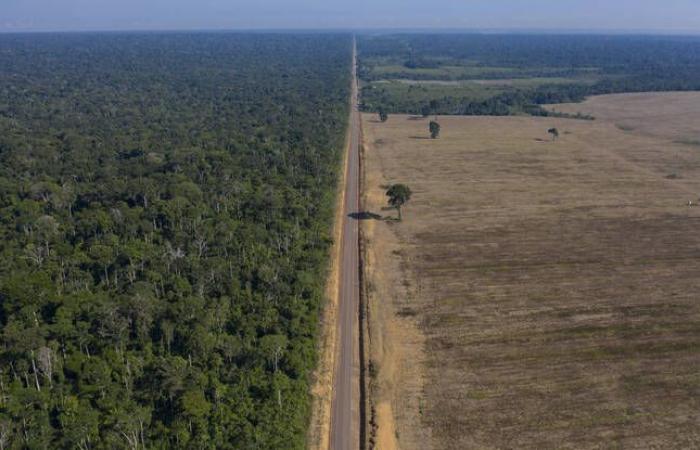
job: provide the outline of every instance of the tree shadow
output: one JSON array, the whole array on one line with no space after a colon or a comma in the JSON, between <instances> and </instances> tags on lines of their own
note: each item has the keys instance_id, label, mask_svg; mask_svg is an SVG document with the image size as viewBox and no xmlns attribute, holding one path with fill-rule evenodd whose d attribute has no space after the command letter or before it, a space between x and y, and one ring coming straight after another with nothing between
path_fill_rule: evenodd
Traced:
<instances>
[{"instance_id":1,"label":"tree shadow","mask_svg":"<svg viewBox=\"0 0 700 450\"><path fill-rule=\"evenodd\" d=\"M360 212L356 212L348 214L348 218L349 217L355 220L384 220L384 219L381 215L367 211L364 211Z\"/></svg>"},{"instance_id":2,"label":"tree shadow","mask_svg":"<svg viewBox=\"0 0 700 450\"><path fill-rule=\"evenodd\" d=\"M428 140L432 139L430 137L422 136L411 136L408 138L418 140Z\"/></svg>"},{"instance_id":3,"label":"tree shadow","mask_svg":"<svg viewBox=\"0 0 700 450\"><path fill-rule=\"evenodd\" d=\"M368 211L361 211L348 214L348 217L360 221L373 220L385 222L399 222L398 217L392 216L384 216ZM395 208L391 207L382 207L382 211L395 211Z\"/></svg>"},{"instance_id":4,"label":"tree shadow","mask_svg":"<svg viewBox=\"0 0 700 450\"><path fill-rule=\"evenodd\" d=\"M417 115L412 115L408 117L407 120L415 120L413 121L419 120L423 120L428 118L426 117L425 117Z\"/></svg>"},{"instance_id":5,"label":"tree shadow","mask_svg":"<svg viewBox=\"0 0 700 450\"><path fill-rule=\"evenodd\" d=\"M552 142L551 140L539 138L535 138L534 140L535 142L546 143Z\"/></svg>"}]
</instances>

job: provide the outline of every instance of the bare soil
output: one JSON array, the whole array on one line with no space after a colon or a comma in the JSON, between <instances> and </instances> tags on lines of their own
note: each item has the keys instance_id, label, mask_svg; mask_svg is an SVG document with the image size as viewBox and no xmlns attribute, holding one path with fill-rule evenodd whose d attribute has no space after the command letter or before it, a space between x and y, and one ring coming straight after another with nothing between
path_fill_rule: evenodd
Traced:
<instances>
[{"instance_id":1,"label":"bare soil","mask_svg":"<svg viewBox=\"0 0 700 450\"><path fill-rule=\"evenodd\" d=\"M593 115L599 120L613 123L624 131L629 131L648 136L664 138L668 140L683 142L692 142L700 146L700 123L698 119L698 113L700 101L700 92L667 92L665 93L641 93L606 95L593 97L581 103L560 105L549 105L550 109L573 114L580 113Z\"/></svg>"},{"instance_id":2,"label":"bare soil","mask_svg":"<svg viewBox=\"0 0 700 450\"><path fill-rule=\"evenodd\" d=\"M420 426L420 403L423 397L425 355L424 351L425 339L417 321L401 315L403 308L410 304L413 293L400 256L402 244L391 228L380 221L370 219L363 221L362 232L365 252L363 256L367 285L365 290L369 307L370 387L370 398L375 415L372 419L377 425L373 448L380 450L394 450L400 448L422 450L430 450L429 429ZM393 211L381 211L381 205L384 201L383 190L369 187L382 185L384 181L380 172L372 169L364 171L363 196L363 205L376 206L376 210L390 218L396 215ZM375 155L370 155L363 161L375 164Z\"/></svg>"},{"instance_id":3,"label":"bare soil","mask_svg":"<svg viewBox=\"0 0 700 450\"><path fill-rule=\"evenodd\" d=\"M370 255L369 275L376 401L383 405L379 428L393 437L391 446L403 448L499 449L700 448L700 208L686 206L700 195L700 148L683 142L700 122L700 102L678 101L680 113L667 104L668 94L646 94L645 109L658 107L652 120L629 111L634 106L616 106L616 98L590 100L606 108L580 110L598 116L596 122L542 118L440 117L441 139L428 140L428 121L393 115L384 125L365 117L366 208L384 218L396 215L383 209L385 185L398 182L409 184L415 195L404 211L404 221L368 220L365 227ZM562 138L552 143L545 130L554 126L560 130ZM679 127L678 116L696 118Z\"/></svg>"}]
</instances>

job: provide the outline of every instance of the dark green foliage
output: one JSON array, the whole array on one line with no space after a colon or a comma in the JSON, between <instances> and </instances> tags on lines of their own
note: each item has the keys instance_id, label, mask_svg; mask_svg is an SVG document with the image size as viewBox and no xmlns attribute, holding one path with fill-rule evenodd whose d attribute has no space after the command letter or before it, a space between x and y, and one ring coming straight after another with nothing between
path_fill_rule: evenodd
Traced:
<instances>
[{"instance_id":1,"label":"dark green foliage","mask_svg":"<svg viewBox=\"0 0 700 450\"><path fill-rule=\"evenodd\" d=\"M402 220L401 207L410 200L412 193L409 187L403 184L393 184L386 192L386 196L388 197L388 201L389 205L397 209L399 216L399 220Z\"/></svg>"},{"instance_id":2,"label":"dark green foliage","mask_svg":"<svg viewBox=\"0 0 700 450\"><path fill-rule=\"evenodd\" d=\"M414 67L429 68L451 65L456 62L484 67L508 67L526 71L524 77L548 76L553 77L567 76L582 70L595 70L622 75L633 73L657 74L661 78L689 79L688 72L697 68L700 63L700 37L692 36L552 35L490 34L417 34L406 34L362 36L359 41L362 60L370 58L388 58L398 64L411 54L414 61L431 61L430 65L419 64ZM460 76L456 78L467 79L502 78L502 73L486 74L482 72L475 76ZM435 79L433 75L426 74L425 79ZM682 70L682 74L675 73L676 68Z\"/></svg>"},{"instance_id":3,"label":"dark green foliage","mask_svg":"<svg viewBox=\"0 0 700 450\"><path fill-rule=\"evenodd\" d=\"M440 136L441 127L439 123L435 121L431 121L429 124L429 130L431 139L436 139Z\"/></svg>"},{"instance_id":4,"label":"dark green foliage","mask_svg":"<svg viewBox=\"0 0 700 450\"><path fill-rule=\"evenodd\" d=\"M550 128L548 131L548 135L549 133L552 137L552 140L556 140L559 136L559 130L556 128Z\"/></svg>"},{"instance_id":5,"label":"dark green foliage","mask_svg":"<svg viewBox=\"0 0 700 450\"><path fill-rule=\"evenodd\" d=\"M408 96L398 98L371 81L395 79L456 81L543 78L541 82L517 86L506 83L486 99L470 96L441 94L428 114L491 115L531 114L543 116L554 115L538 105L581 101L591 95L626 92L700 90L700 37L678 36L503 35L457 34L401 34L365 36L360 39L361 75L366 82L363 92L364 109L373 110L380 106L390 113L425 114L427 108L423 100L413 100ZM376 73L372 70L375 65L397 66L405 69ZM564 82L545 82L549 79L564 78Z\"/></svg>"},{"instance_id":6,"label":"dark green foliage","mask_svg":"<svg viewBox=\"0 0 700 450\"><path fill-rule=\"evenodd\" d=\"M329 243L334 187L347 122L351 41L346 35L198 34L83 34L0 36L0 388L0 438L6 448L303 448L309 410L308 381L315 362L315 345Z\"/></svg>"},{"instance_id":7,"label":"dark green foliage","mask_svg":"<svg viewBox=\"0 0 700 450\"><path fill-rule=\"evenodd\" d=\"M380 121L383 123L387 121L388 120L388 116L387 112L383 109L380 109L378 114L379 116Z\"/></svg>"}]
</instances>

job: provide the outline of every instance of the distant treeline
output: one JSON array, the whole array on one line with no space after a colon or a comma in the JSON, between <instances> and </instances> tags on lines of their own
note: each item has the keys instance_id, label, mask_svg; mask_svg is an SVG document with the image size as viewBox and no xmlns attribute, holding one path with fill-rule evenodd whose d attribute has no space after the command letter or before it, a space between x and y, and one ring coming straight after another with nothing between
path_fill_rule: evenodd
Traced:
<instances>
[{"instance_id":1,"label":"distant treeline","mask_svg":"<svg viewBox=\"0 0 700 450\"><path fill-rule=\"evenodd\" d=\"M586 96L613 93L656 91L700 91L700 37L549 35L503 35L415 34L364 37L360 41L360 54L363 61L376 61L378 57L385 62L400 64L407 68L435 68L450 66L478 67L485 70L476 73L453 71L446 73L401 73L383 74L384 77L439 80L550 77L567 77L590 73L598 78L595 82L545 83L533 88L514 88L485 100L451 96L434 99L431 106L425 103L411 103L409 99L396 99L386 95L382 90L366 86L363 92L364 105L369 111L382 107L388 112L419 113L429 107L432 114L505 115L526 112L541 115L549 113L537 105L582 101ZM365 81L375 80L368 62L361 70ZM511 70L504 76L503 67Z\"/></svg>"},{"instance_id":2,"label":"distant treeline","mask_svg":"<svg viewBox=\"0 0 700 450\"><path fill-rule=\"evenodd\" d=\"M700 65L700 37L664 36L580 35L526 35L468 34L396 34L398 35L361 36L359 43L362 58L386 58L403 63L410 61L431 61L432 68L458 61L489 67L510 67L520 69L543 69L550 68L571 69L598 69L610 74L616 73L622 75L647 71L654 73L673 72L680 68L693 69Z\"/></svg>"},{"instance_id":3,"label":"distant treeline","mask_svg":"<svg viewBox=\"0 0 700 450\"><path fill-rule=\"evenodd\" d=\"M234 448L304 449L309 410L309 378L316 361L316 338L327 263L334 194L348 111L351 38L339 35L199 33L113 34L0 35L0 447L8 449Z\"/></svg>"}]
</instances>

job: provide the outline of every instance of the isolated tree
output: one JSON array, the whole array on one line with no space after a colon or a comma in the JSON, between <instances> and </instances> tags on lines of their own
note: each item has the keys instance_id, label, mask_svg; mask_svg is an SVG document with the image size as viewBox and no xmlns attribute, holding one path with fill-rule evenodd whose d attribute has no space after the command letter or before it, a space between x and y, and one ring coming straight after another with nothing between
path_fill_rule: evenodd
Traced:
<instances>
[{"instance_id":1,"label":"isolated tree","mask_svg":"<svg viewBox=\"0 0 700 450\"><path fill-rule=\"evenodd\" d=\"M550 128L548 131L548 132L552 137L553 142L555 140L559 137L559 132L557 128Z\"/></svg>"},{"instance_id":2,"label":"isolated tree","mask_svg":"<svg viewBox=\"0 0 700 450\"><path fill-rule=\"evenodd\" d=\"M412 193L409 187L405 185L401 184L393 184L386 192L386 196L390 198L388 201L389 205L397 209L400 221L402 220L401 207L410 200Z\"/></svg>"},{"instance_id":3,"label":"isolated tree","mask_svg":"<svg viewBox=\"0 0 700 450\"><path fill-rule=\"evenodd\" d=\"M441 127L439 123L435 121L431 121L429 127L430 135L431 139L437 139L439 136L441 129Z\"/></svg>"},{"instance_id":4,"label":"isolated tree","mask_svg":"<svg viewBox=\"0 0 700 450\"><path fill-rule=\"evenodd\" d=\"M388 113L383 108L379 110L379 118L382 123L386 122L388 119Z\"/></svg>"}]
</instances>

